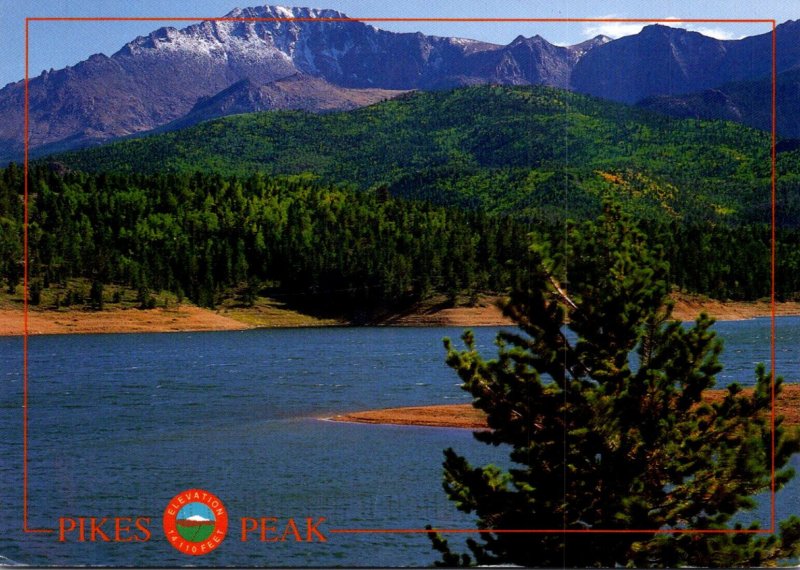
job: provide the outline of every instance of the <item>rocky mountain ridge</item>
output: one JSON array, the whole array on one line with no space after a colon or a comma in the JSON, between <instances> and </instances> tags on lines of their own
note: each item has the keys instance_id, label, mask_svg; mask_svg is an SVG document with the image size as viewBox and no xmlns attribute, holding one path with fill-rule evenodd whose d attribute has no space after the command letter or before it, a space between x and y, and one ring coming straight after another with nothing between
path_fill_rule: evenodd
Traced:
<instances>
[{"instance_id":1,"label":"rocky mountain ridge","mask_svg":"<svg viewBox=\"0 0 800 570\"><path fill-rule=\"evenodd\" d=\"M543 84L630 103L650 96L687 94L734 81L760 78L771 69L771 33L733 41L718 40L685 30L658 25L645 27L640 34L615 40L600 36L571 47L556 46L538 35L527 38L520 36L506 46L467 39L391 32L349 18L339 11L264 6L233 10L221 21L204 21L179 30L168 26L130 41L110 57L99 54L66 69L46 72L30 80L30 143L34 155L81 147L172 125L180 126L226 114L278 108L294 108L315 111L353 108L411 89L434 90L488 83L514 85ZM21 80L0 90L0 159L18 159L22 152L24 84ZM800 23L790 21L778 27L779 71L800 64ZM248 94L227 92L241 82ZM372 90L357 95L354 90Z\"/></svg>"}]
</instances>

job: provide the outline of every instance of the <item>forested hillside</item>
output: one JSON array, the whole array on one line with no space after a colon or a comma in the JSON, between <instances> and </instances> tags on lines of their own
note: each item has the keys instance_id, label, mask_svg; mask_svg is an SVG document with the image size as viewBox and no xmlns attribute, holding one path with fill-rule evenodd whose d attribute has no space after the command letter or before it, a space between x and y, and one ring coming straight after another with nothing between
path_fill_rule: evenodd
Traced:
<instances>
[{"instance_id":1,"label":"forested hillside","mask_svg":"<svg viewBox=\"0 0 800 570\"><path fill-rule=\"evenodd\" d=\"M475 87L443 93L415 93L352 112L316 115L293 112L272 112L225 118L179 131L63 155L34 164L30 177L30 251L31 302L40 303L40 291L56 284L60 295L45 301L55 305L76 300L102 307L104 285L132 287L142 307L152 304L151 291L168 291L208 307L234 297L246 305L259 296L279 297L311 311L335 310L351 315L392 310L436 296L477 298L481 293L500 293L526 280L528 247L533 242L560 252L566 224L596 215L604 199L618 202L638 219L655 247L662 247L671 265L670 279L677 287L721 299L759 299L770 295L770 139L766 134L730 123L669 119L640 110L548 88ZM777 291L779 298L795 298L800 290L800 152L782 144L778 162ZM22 170L15 165L3 170L0 188L0 268L10 294L21 282Z\"/></svg>"},{"instance_id":2,"label":"forested hillside","mask_svg":"<svg viewBox=\"0 0 800 570\"><path fill-rule=\"evenodd\" d=\"M30 183L30 257L31 301L36 304L40 290L57 284L68 293L56 303L83 302L102 307L103 287L113 283L138 290L142 306L147 306L152 291L167 290L207 307L235 295L245 305L257 295L277 296L310 310L356 313L400 307L436 295L476 295L481 292L501 292L526 280L528 245L547 243L556 254L560 249L565 225L545 218L500 215L393 198L383 189L366 192L343 186L323 185L306 176L274 177L258 174L242 177L203 173L142 175L63 172L52 166L32 168ZM671 264L671 280L682 288L720 298L753 299L769 296L769 227L764 224L710 227L676 221L644 220L642 224L655 247L663 247ZM22 170L14 165L0 172L0 270L9 292L19 286L22 278ZM785 299L800 290L800 231L780 229L778 295ZM68 290L73 278L86 280L86 290Z\"/></svg>"},{"instance_id":3,"label":"forested hillside","mask_svg":"<svg viewBox=\"0 0 800 570\"><path fill-rule=\"evenodd\" d=\"M394 306L438 292L448 294L503 289L524 269L507 265L506 260L523 258L527 247L527 227L514 219L390 199L385 195L319 185L304 177L273 179L258 174L247 178L224 178L216 174L174 175L89 175L78 172L61 175L47 168L37 168L31 173L30 248L32 289L44 287L76 277L91 279L95 290L109 283L122 283L141 291L145 302L148 290L168 290L210 307L237 289L245 303L264 289L319 308L329 304L341 310ZM4 229L1 246L3 276L11 288L21 278L21 207L22 171L14 166L3 171L0 216Z\"/></svg>"},{"instance_id":4,"label":"forested hillside","mask_svg":"<svg viewBox=\"0 0 800 570\"><path fill-rule=\"evenodd\" d=\"M181 131L118 143L58 157L72 168L97 172L215 172L226 175L315 173L324 184L347 182L362 190L383 186L393 195L424 199L438 204L468 207L494 213L512 213L555 219L595 216L603 196L615 196L641 218L734 223L769 222L770 205L770 135L727 122L672 119L632 108L550 88L485 86L433 93L415 93L355 111L320 116L296 112L274 112L236 116L204 123ZM779 180L778 209L782 225L796 225L800 219L798 178L786 175ZM798 152L780 153L781 168L798 173Z\"/></svg>"}]
</instances>

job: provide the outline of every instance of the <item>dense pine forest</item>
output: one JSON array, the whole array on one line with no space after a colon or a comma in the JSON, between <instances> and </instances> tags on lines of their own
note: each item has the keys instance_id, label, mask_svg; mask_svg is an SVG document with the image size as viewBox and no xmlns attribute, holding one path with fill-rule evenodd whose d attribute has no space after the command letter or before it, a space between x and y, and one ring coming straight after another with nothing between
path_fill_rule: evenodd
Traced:
<instances>
[{"instance_id":1,"label":"dense pine forest","mask_svg":"<svg viewBox=\"0 0 800 570\"><path fill-rule=\"evenodd\" d=\"M46 167L31 171L30 267L32 287L45 287L77 276L92 280L94 289L108 283L121 283L142 291L167 289L204 306L213 306L233 289L241 290L245 301L263 289L319 306L334 304L339 308L392 306L427 297L436 292L451 294L501 289L516 279L521 269L505 262L523 258L527 247L526 226L510 218L432 206L423 203L392 199L387 194L358 192L344 187L322 186L304 177L272 178L256 175L244 179L210 174L180 175L89 175L77 172L60 174ZM3 250L3 276L11 287L20 279L21 170L13 166L3 172L2 194Z\"/></svg>"},{"instance_id":2,"label":"dense pine forest","mask_svg":"<svg viewBox=\"0 0 800 570\"><path fill-rule=\"evenodd\" d=\"M113 283L136 289L146 307L150 291L166 290L209 308L235 294L245 304L258 295L280 296L316 312L334 307L346 312L396 308L437 295L455 296L504 291L525 278L528 245L534 241L558 250L565 225L542 218L490 214L392 197L384 188L369 192L318 183L310 176L271 177L259 174L241 177L205 173L153 175L66 173L60 165L39 165L30 171L30 276L33 303L40 289L81 277L92 284L90 291L77 292L98 308L102 305L103 287ZM655 246L663 247L671 264L671 281L686 290L721 298L758 299L769 295L769 226L762 224L715 227L653 220L641 222ZM0 175L0 267L9 292L21 282L23 172L13 164ZM800 230L779 231L779 296L787 298L800 289Z\"/></svg>"}]
</instances>

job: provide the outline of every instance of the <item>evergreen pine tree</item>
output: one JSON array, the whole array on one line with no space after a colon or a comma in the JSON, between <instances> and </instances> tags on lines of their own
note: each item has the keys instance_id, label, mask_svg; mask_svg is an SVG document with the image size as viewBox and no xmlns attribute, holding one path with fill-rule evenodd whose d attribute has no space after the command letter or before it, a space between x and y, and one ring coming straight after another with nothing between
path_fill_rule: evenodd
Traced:
<instances>
[{"instance_id":1,"label":"evergreen pine tree","mask_svg":"<svg viewBox=\"0 0 800 570\"><path fill-rule=\"evenodd\" d=\"M743 566L771 564L800 554L800 517L785 520L776 534L652 532L682 530L742 530L734 515L755 508L754 494L771 490L772 433L770 416L772 379L761 366L757 367L754 391L746 396L736 384L729 386L723 400L713 404L703 400L704 391L714 386L721 344L711 329L713 320L702 314L690 328L672 320L662 251L648 249L645 237L617 207L607 205L601 219L571 229L561 256L550 255L544 246L532 246L527 288L513 292L504 310L522 330L498 334L499 357L487 361L479 355L470 332L463 336L467 350L458 351L446 340L447 363L457 371L475 406L486 412L491 430L474 433L485 444L510 446L511 469L505 471L495 466L474 467L452 449L445 450L444 485L448 497L464 512L477 514L478 529L567 529L570 533L480 533L479 540L467 540L471 554L453 554L445 539L431 532L432 545L443 554L442 565L513 564L528 566ZM786 462L800 446L798 434L785 434L778 417L775 426L775 485L778 490L794 475ZM777 395L782 384L779 377L773 386Z\"/></svg>"},{"instance_id":2,"label":"evergreen pine tree","mask_svg":"<svg viewBox=\"0 0 800 570\"><path fill-rule=\"evenodd\" d=\"M97 310L103 310L104 306L103 294L104 292L104 287L102 282L98 280L93 280L91 284L90 292L89 297L91 308Z\"/></svg>"}]
</instances>

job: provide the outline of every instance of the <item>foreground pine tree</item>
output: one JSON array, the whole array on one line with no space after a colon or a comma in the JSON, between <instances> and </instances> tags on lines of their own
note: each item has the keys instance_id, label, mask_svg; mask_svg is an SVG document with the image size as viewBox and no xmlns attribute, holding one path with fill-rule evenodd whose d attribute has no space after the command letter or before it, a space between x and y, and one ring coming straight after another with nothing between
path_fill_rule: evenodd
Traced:
<instances>
[{"instance_id":1,"label":"foreground pine tree","mask_svg":"<svg viewBox=\"0 0 800 570\"><path fill-rule=\"evenodd\" d=\"M477 515L480 529L553 529L618 531L656 529L722 530L743 528L732 521L736 513L754 508L753 495L771 490L771 377L759 365L753 394L745 396L738 386L730 386L723 402L704 403L703 392L714 385L721 345L711 330L713 321L702 314L690 329L670 320L666 264L659 252L649 251L644 237L616 207L608 206L598 222L584 224L569 233L562 258L551 257L543 246L531 248L531 277L524 290L513 292L505 311L520 327L520 334L498 334L499 355L488 362L477 353L471 333L463 335L467 350L459 351L446 342L448 364L458 372L476 407L486 412L491 430L474 434L481 443L509 446L513 468L506 472L494 466L474 467L450 448L446 452L444 489L460 510ZM443 554L441 565L500 564L559 567L672 566L730 567L774 564L800 555L800 518L790 517L776 534L660 533L483 533L467 542L472 554L453 554L444 538L431 533L433 546ZM775 442L776 490L794 475L786 462L800 447L798 434L787 435L776 420Z\"/></svg>"}]
</instances>

